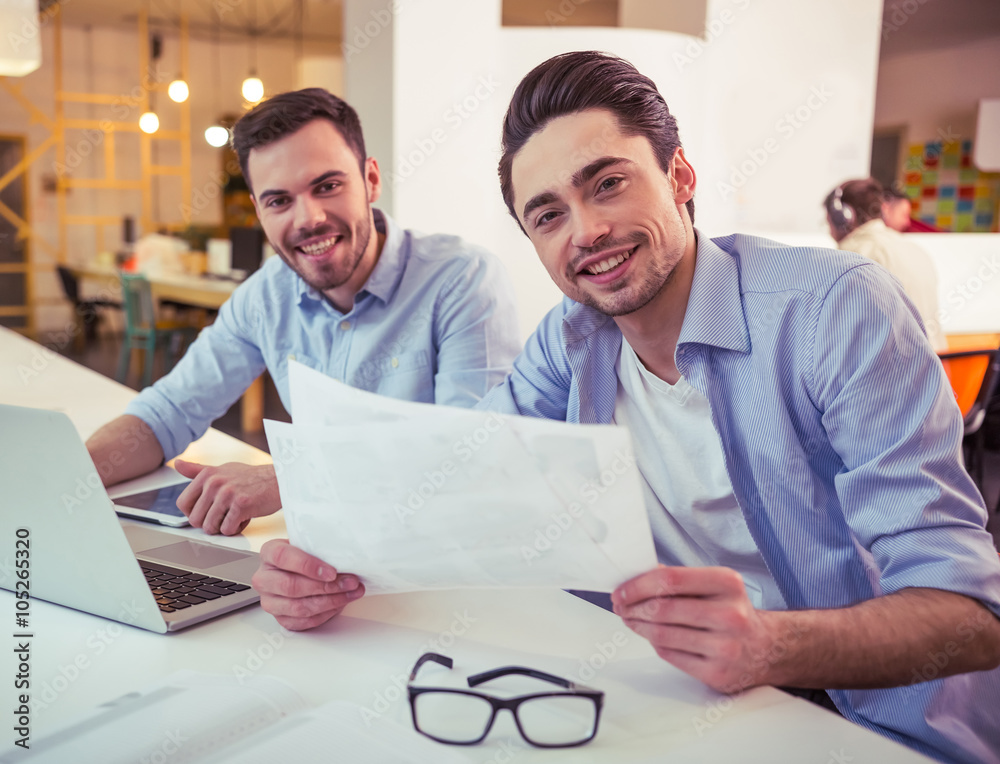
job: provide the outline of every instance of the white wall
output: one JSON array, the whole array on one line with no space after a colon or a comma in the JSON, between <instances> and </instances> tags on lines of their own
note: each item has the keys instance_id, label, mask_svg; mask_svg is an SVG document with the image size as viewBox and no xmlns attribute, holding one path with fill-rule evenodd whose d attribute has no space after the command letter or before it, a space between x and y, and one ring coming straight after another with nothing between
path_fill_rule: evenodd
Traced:
<instances>
[{"instance_id":1,"label":"white wall","mask_svg":"<svg viewBox=\"0 0 1000 764\"><path fill-rule=\"evenodd\" d=\"M875 127L891 128L908 125L907 145L956 137L974 139L978 101L982 98L1000 98L1000 37L921 53L899 55L882 61L878 76L875 110Z\"/></svg>"},{"instance_id":2,"label":"white wall","mask_svg":"<svg viewBox=\"0 0 1000 764\"><path fill-rule=\"evenodd\" d=\"M709 6L708 40L702 55L677 74L700 79L699 90L705 97L708 151L696 169L700 170L699 220L703 226L726 231L751 227L793 231L820 231L826 223L820 204L830 189L848 177L868 176L882 8L882 0L844 0L834 3L804 3L793 0L712 0ZM712 39L712 27L722 31Z\"/></svg>"},{"instance_id":3,"label":"white wall","mask_svg":"<svg viewBox=\"0 0 1000 764\"><path fill-rule=\"evenodd\" d=\"M363 116L370 153L381 158L385 174L393 178L389 209L405 226L459 234L496 252L507 265L518 289L522 326L526 335L559 297L526 239L508 217L499 194L496 166L502 117L517 82L533 67L555 53L594 48L622 54L655 81L678 119L682 141L699 177L696 221L712 235L742 228L821 232L824 220L820 204L828 190L845 178L868 173L882 0L843 0L835 4L806 4L792 0L710 0L704 39L648 30L585 28L500 28L500 0L404 0L389 24L392 28L371 43L391 46L392 80L375 56L345 56L349 98ZM385 0L346 0L345 44L354 30L391 4ZM392 114L372 95L391 92Z\"/></svg>"}]
</instances>

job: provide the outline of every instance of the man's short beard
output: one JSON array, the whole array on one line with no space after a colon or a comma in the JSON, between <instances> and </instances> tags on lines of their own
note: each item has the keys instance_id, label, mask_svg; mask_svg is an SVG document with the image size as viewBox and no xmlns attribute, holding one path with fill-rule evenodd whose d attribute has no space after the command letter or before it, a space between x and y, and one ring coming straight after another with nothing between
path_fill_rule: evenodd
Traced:
<instances>
[{"instance_id":1,"label":"man's short beard","mask_svg":"<svg viewBox=\"0 0 1000 764\"><path fill-rule=\"evenodd\" d=\"M602 302L588 293L584 292L581 297L581 302L586 305L609 317L618 317L633 313L643 308L647 305L668 286L674 276L676 269L675 267L664 275L657 269L652 278L644 284L642 290L626 303L618 304L613 295Z\"/></svg>"},{"instance_id":2,"label":"man's short beard","mask_svg":"<svg viewBox=\"0 0 1000 764\"><path fill-rule=\"evenodd\" d=\"M359 246L354 247L351 253L355 258L350 271L345 278L336 283L319 283L309 278L293 264L295 259L288 257L284 257L285 263L311 288L319 292L324 292L341 286L352 277L359 264L363 260L371 239L373 223L370 216L365 219L364 229L358 232L362 235L358 239Z\"/></svg>"}]
</instances>

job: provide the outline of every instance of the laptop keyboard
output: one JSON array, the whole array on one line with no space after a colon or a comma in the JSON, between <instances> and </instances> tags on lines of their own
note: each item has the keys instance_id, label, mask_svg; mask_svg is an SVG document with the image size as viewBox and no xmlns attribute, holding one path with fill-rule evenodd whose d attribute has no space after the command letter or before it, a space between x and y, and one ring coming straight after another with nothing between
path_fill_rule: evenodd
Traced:
<instances>
[{"instance_id":1,"label":"laptop keyboard","mask_svg":"<svg viewBox=\"0 0 1000 764\"><path fill-rule=\"evenodd\" d=\"M244 584L194 573L184 570L140 560L140 567L161 611L168 613L237 593L252 588Z\"/></svg>"}]
</instances>

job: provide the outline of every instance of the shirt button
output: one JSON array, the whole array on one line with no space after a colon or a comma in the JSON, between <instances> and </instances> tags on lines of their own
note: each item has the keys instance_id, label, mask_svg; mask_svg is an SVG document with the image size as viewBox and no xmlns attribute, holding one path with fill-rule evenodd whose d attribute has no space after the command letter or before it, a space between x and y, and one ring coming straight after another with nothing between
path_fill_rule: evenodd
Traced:
<instances>
[{"instance_id":1,"label":"shirt button","mask_svg":"<svg viewBox=\"0 0 1000 764\"><path fill-rule=\"evenodd\" d=\"M394 357L391 360L391 364L394 368L399 366L399 363L398 358Z\"/></svg>"},{"instance_id":2,"label":"shirt button","mask_svg":"<svg viewBox=\"0 0 1000 764\"><path fill-rule=\"evenodd\" d=\"M349 329L351 325L349 321L345 320L340 323L340 329L343 330L347 330Z\"/></svg>"}]
</instances>

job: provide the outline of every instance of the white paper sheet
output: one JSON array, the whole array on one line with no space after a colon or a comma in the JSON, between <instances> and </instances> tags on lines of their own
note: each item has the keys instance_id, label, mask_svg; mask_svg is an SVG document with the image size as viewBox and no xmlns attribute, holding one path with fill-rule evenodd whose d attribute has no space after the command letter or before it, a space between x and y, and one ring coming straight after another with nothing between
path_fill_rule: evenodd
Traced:
<instances>
[{"instance_id":1,"label":"white paper sheet","mask_svg":"<svg viewBox=\"0 0 1000 764\"><path fill-rule=\"evenodd\" d=\"M607 591L657 564L628 430L611 426L586 426L400 401L358 391L292 361L289 380L294 424L265 422L291 542L341 570L359 575L370 594L433 589L528 586L572 588Z\"/></svg>"}]
</instances>

